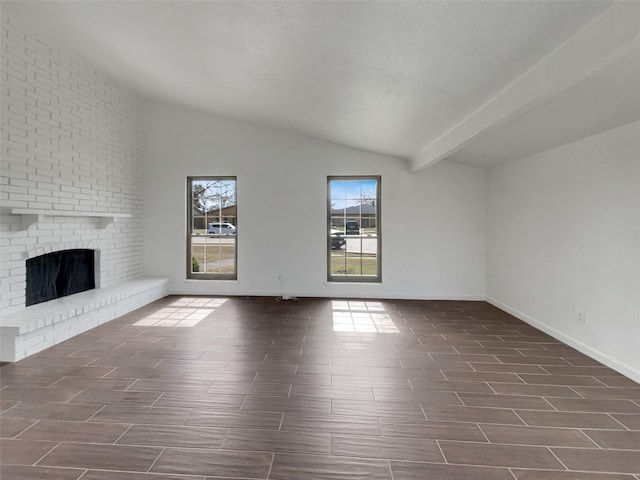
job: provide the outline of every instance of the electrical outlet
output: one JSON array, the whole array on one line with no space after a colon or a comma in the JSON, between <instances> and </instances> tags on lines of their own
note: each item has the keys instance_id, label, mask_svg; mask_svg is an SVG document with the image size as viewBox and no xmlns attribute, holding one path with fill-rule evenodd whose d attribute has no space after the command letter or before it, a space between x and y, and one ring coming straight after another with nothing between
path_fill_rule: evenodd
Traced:
<instances>
[{"instance_id":1,"label":"electrical outlet","mask_svg":"<svg viewBox=\"0 0 640 480\"><path fill-rule=\"evenodd\" d=\"M578 311L577 314L577 321L579 325L585 325L586 323L586 317L584 312L580 311Z\"/></svg>"}]
</instances>

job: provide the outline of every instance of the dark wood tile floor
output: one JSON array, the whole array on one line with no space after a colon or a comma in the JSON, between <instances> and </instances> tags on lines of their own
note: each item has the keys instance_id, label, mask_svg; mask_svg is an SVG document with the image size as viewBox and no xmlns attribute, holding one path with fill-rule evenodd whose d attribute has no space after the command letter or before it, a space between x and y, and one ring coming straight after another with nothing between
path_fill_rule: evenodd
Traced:
<instances>
[{"instance_id":1,"label":"dark wood tile floor","mask_svg":"<svg viewBox=\"0 0 640 480\"><path fill-rule=\"evenodd\" d=\"M484 302L301 300L278 302L270 298L228 298L171 296L15 364L1 366L0 473L2 480L48 479L57 480L275 479L284 480L640 480L640 385Z\"/></svg>"}]
</instances>

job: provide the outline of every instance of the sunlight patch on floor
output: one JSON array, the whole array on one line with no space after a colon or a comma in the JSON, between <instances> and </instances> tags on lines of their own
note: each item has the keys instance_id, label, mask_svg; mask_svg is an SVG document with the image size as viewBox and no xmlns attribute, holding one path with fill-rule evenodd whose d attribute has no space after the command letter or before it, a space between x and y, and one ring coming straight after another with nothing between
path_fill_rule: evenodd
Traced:
<instances>
[{"instance_id":1,"label":"sunlight patch on floor","mask_svg":"<svg viewBox=\"0 0 640 480\"><path fill-rule=\"evenodd\" d=\"M186 328L195 326L227 301L227 298L182 297L171 303L169 307L162 308L152 313L133 324L134 326L173 327L179 327Z\"/></svg>"},{"instance_id":2,"label":"sunlight patch on floor","mask_svg":"<svg viewBox=\"0 0 640 480\"><path fill-rule=\"evenodd\" d=\"M333 319L333 332L379 333L399 333L399 330L389 315L384 313L385 309L381 302L367 301L332 301Z\"/></svg>"}]
</instances>

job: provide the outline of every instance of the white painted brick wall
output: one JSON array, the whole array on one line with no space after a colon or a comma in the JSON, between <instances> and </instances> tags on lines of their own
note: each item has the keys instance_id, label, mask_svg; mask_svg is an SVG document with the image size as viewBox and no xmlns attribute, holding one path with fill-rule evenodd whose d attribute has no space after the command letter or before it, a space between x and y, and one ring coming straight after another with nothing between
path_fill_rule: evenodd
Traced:
<instances>
[{"instance_id":1,"label":"white painted brick wall","mask_svg":"<svg viewBox=\"0 0 640 480\"><path fill-rule=\"evenodd\" d=\"M141 101L133 95L108 81L87 65L68 56L36 34L25 31L5 16L2 20L0 49L1 65L1 118L2 136L0 174L0 200L2 204L0 215L0 315L24 308L25 260L27 253L41 246L46 248L77 242L89 242L101 249L99 286L108 287L142 272L143 257L143 118ZM127 213L133 215L101 230L98 218L62 217L47 217L28 231L21 228L19 217L8 214L7 210L14 207L25 208Z\"/></svg>"}]
</instances>

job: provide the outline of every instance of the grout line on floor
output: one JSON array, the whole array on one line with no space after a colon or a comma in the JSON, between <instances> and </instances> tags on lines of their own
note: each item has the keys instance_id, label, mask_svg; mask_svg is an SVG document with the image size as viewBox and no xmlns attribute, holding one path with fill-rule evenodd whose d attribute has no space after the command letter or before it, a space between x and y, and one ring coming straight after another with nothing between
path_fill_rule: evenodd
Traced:
<instances>
[{"instance_id":1,"label":"grout line on floor","mask_svg":"<svg viewBox=\"0 0 640 480\"><path fill-rule=\"evenodd\" d=\"M162 447L162 449L158 455L146 471L147 473L151 473L151 470L158 460L162 454L166 451L167 447Z\"/></svg>"},{"instance_id":2,"label":"grout line on floor","mask_svg":"<svg viewBox=\"0 0 640 480\"><path fill-rule=\"evenodd\" d=\"M38 466L38 463L48 455L56 448L64 442L56 442L56 444L43 455L35 462L31 465L34 466Z\"/></svg>"}]
</instances>

